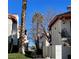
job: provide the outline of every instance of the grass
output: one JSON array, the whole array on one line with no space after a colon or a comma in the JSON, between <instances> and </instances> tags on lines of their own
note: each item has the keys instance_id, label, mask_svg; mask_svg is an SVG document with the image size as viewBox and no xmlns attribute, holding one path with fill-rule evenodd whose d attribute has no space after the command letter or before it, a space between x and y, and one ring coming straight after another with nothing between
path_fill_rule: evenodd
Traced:
<instances>
[{"instance_id":1,"label":"grass","mask_svg":"<svg viewBox=\"0 0 79 59\"><path fill-rule=\"evenodd\" d=\"M8 59L32 59L32 58L22 55L24 54L16 53L9 53L8 55Z\"/></svg>"}]
</instances>

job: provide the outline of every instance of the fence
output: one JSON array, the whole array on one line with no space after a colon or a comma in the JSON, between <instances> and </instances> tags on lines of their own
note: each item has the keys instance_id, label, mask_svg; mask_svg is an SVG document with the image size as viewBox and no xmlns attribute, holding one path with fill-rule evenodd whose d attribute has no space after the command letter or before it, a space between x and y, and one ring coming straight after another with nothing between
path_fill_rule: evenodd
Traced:
<instances>
[{"instance_id":1,"label":"fence","mask_svg":"<svg viewBox=\"0 0 79 59\"><path fill-rule=\"evenodd\" d=\"M43 57L46 57L55 58L55 46L44 46L43 49Z\"/></svg>"},{"instance_id":2,"label":"fence","mask_svg":"<svg viewBox=\"0 0 79 59\"><path fill-rule=\"evenodd\" d=\"M58 45L54 45L52 46L46 46L48 47L44 46L43 49L43 57L48 57L56 59L68 59L69 58L70 59L71 52L71 48L66 46Z\"/></svg>"},{"instance_id":3,"label":"fence","mask_svg":"<svg viewBox=\"0 0 79 59\"><path fill-rule=\"evenodd\" d=\"M43 49L43 57L48 57L56 59L62 59L62 46L60 45L54 45L52 46L46 46L48 47L44 46Z\"/></svg>"}]
</instances>

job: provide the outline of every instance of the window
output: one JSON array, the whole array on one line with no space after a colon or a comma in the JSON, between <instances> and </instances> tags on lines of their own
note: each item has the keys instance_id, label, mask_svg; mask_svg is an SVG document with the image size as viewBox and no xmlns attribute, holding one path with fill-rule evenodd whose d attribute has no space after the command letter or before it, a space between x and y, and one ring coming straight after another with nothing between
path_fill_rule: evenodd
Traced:
<instances>
[{"instance_id":1,"label":"window","mask_svg":"<svg viewBox=\"0 0 79 59\"><path fill-rule=\"evenodd\" d=\"M61 35L62 38L67 37L65 38L69 37L70 37L70 36L66 29L64 29L66 28L62 29L61 34Z\"/></svg>"}]
</instances>

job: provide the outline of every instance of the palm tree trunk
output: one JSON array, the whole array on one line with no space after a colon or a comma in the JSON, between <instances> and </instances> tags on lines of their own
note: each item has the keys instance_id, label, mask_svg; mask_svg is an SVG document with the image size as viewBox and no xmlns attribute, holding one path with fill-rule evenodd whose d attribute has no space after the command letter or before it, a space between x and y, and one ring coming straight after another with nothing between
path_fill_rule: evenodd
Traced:
<instances>
[{"instance_id":1,"label":"palm tree trunk","mask_svg":"<svg viewBox=\"0 0 79 59\"><path fill-rule=\"evenodd\" d=\"M25 19L26 7L26 0L23 0L22 3L22 8L21 21L21 30L20 35L19 48L19 52L23 53L24 55L24 49L23 51L24 47L24 42L25 38L24 40L25 30Z\"/></svg>"}]
</instances>

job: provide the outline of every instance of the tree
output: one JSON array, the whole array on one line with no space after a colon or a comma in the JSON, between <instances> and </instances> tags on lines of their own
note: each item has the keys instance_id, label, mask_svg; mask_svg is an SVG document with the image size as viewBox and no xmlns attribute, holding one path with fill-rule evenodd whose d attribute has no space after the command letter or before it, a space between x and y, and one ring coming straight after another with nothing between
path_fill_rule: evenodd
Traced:
<instances>
[{"instance_id":1,"label":"tree","mask_svg":"<svg viewBox=\"0 0 79 59\"><path fill-rule=\"evenodd\" d=\"M42 24L41 25L44 35L47 37L47 40L50 44L51 40L51 34L49 33L48 26L51 19L55 16L56 12L52 12L52 11L49 7L48 9L45 15L44 14L44 19Z\"/></svg>"},{"instance_id":2,"label":"tree","mask_svg":"<svg viewBox=\"0 0 79 59\"><path fill-rule=\"evenodd\" d=\"M24 44L25 38L24 40L25 30L25 19L26 7L26 0L23 0L22 3L22 8L21 21L21 30L20 34L19 47L19 52L23 53L24 54L25 54L23 48L24 50Z\"/></svg>"},{"instance_id":3,"label":"tree","mask_svg":"<svg viewBox=\"0 0 79 59\"><path fill-rule=\"evenodd\" d=\"M32 19L33 26L34 24L32 31L33 29L33 37L35 40L36 48L38 52L39 49L39 39L40 29L41 31L40 26L43 22L43 15L42 17L41 13L37 13L39 12L35 13Z\"/></svg>"},{"instance_id":4,"label":"tree","mask_svg":"<svg viewBox=\"0 0 79 59\"><path fill-rule=\"evenodd\" d=\"M48 23L50 20L54 15L55 14L50 11L48 11L47 14L46 13L43 17L40 13L35 13L32 20L33 25L31 26L33 26L31 30L32 30L33 36L32 34L33 39L35 39L36 48L39 49L39 42L40 37L44 36L48 37L47 38L47 41L51 41L51 36L49 32L48 31ZM39 37L39 34L43 36L41 36ZM44 34L43 35L43 33L44 33ZM48 34L49 34L49 35L48 36Z\"/></svg>"}]
</instances>

